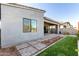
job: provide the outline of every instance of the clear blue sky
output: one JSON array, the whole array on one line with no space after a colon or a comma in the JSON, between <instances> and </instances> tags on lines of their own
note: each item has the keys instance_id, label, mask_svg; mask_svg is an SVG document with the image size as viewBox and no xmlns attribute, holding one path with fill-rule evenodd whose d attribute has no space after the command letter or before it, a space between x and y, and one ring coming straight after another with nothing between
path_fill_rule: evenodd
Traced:
<instances>
[{"instance_id":1,"label":"clear blue sky","mask_svg":"<svg viewBox=\"0 0 79 59\"><path fill-rule=\"evenodd\" d=\"M64 22L68 21L75 27L77 27L77 23L79 20L79 4L74 3L76 4L70 3L72 4L64 3L24 3L22 4L27 5L37 8L42 9L46 11L45 16L46 16L57 21L64 21Z\"/></svg>"}]
</instances>

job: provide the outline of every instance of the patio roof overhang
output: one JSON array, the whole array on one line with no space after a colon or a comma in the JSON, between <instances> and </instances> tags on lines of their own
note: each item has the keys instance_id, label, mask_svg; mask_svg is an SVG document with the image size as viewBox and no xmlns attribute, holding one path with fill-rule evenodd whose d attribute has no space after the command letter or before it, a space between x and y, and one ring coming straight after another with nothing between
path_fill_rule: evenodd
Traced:
<instances>
[{"instance_id":1,"label":"patio roof overhang","mask_svg":"<svg viewBox=\"0 0 79 59\"><path fill-rule=\"evenodd\" d=\"M60 24L60 23L47 17L44 17L44 22L56 25Z\"/></svg>"}]
</instances>

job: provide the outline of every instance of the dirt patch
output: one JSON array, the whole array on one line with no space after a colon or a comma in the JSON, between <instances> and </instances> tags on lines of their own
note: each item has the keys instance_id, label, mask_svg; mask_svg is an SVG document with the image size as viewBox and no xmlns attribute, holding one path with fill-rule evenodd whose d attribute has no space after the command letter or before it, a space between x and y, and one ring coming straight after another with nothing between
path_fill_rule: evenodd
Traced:
<instances>
[{"instance_id":1,"label":"dirt patch","mask_svg":"<svg viewBox=\"0 0 79 59\"><path fill-rule=\"evenodd\" d=\"M20 56L20 53L17 51L16 47L10 47L8 48L0 48L0 56Z\"/></svg>"},{"instance_id":2,"label":"dirt patch","mask_svg":"<svg viewBox=\"0 0 79 59\"><path fill-rule=\"evenodd\" d=\"M62 38L63 37L58 36L57 37L50 39L42 41L40 42L47 45L49 45L53 43Z\"/></svg>"}]
</instances>

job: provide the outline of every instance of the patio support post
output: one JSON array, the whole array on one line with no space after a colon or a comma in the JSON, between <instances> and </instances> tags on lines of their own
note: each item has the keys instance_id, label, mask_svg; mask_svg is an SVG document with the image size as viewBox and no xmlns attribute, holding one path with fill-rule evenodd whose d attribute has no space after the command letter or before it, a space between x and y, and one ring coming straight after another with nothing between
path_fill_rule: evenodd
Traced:
<instances>
[{"instance_id":1,"label":"patio support post","mask_svg":"<svg viewBox=\"0 0 79 59\"><path fill-rule=\"evenodd\" d=\"M57 34L59 34L59 23L57 26Z\"/></svg>"}]
</instances>

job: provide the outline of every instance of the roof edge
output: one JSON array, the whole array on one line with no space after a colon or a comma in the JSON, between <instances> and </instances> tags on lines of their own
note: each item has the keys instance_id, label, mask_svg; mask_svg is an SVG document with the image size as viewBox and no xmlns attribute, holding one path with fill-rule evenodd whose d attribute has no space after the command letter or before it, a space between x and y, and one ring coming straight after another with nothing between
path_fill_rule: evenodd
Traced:
<instances>
[{"instance_id":1,"label":"roof edge","mask_svg":"<svg viewBox=\"0 0 79 59\"><path fill-rule=\"evenodd\" d=\"M59 24L61 23L59 22L54 20L47 17L42 17L45 19L49 21L55 22Z\"/></svg>"},{"instance_id":2,"label":"roof edge","mask_svg":"<svg viewBox=\"0 0 79 59\"><path fill-rule=\"evenodd\" d=\"M39 10L37 11L47 12L44 10L40 9L28 6L15 3L6 3L8 4L4 3L6 4L2 3L0 4L10 6L21 8L26 9Z\"/></svg>"}]
</instances>

